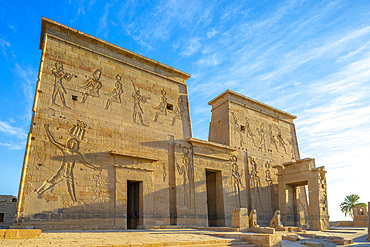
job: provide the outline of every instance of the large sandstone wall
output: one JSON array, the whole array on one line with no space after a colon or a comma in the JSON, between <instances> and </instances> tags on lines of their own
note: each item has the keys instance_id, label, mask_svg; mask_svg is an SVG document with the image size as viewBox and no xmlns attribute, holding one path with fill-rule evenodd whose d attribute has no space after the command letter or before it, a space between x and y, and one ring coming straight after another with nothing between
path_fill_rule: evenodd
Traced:
<instances>
[{"instance_id":1,"label":"large sandstone wall","mask_svg":"<svg viewBox=\"0 0 370 247\"><path fill-rule=\"evenodd\" d=\"M176 147L184 143L191 135L187 90L185 82L187 75L158 63L60 25L43 19L42 55L33 111L33 116L28 140L20 189L20 200L18 215L23 221L37 224L66 225L72 225L77 228L125 228L126 220L127 180L143 181L143 225L170 224L170 201L171 195L169 174L173 173L175 162L182 153L176 154Z\"/></svg>"},{"instance_id":2,"label":"large sandstone wall","mask_svg":"<svg viewBox=\"0 0 370 247\"><path fill-rule=\"evenodd\" d=\"M294 116L230 91L226 91L215 99L210 102L212 106L212 116L209 140L231 146L237 149L238 156L242 157L246 157L246 181L248 197L247 207L250 209L256 209L258 217L259 223L263 225L268 225L274 213L278 208L278 188L277 167L284 163L299 159L299 153L295 129L293 122ZM297 192L299 200L299 214L301 217L301 225L307 224L307 199L304 188L297 188Z\"/></svg>"}]
</instances>

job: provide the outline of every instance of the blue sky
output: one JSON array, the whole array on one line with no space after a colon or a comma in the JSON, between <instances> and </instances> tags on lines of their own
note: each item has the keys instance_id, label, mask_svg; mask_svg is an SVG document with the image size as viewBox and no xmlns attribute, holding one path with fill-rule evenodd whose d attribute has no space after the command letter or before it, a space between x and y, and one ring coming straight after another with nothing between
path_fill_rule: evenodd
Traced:
<instances>
[{"instance_id":1,"label":"blue sky","mask_svg":"<svg viewBox=\"0 0 370 247\"><path fill-rule=\"evenodd\" d=\"M39 47L41 20L43 16L191 74L188 85L193 133L193 137L207 140L211 112L207 102L227 89L235 91L290 113L297 116L296 125L301 158L315 157L317 166L325 165L327 172L329 211L332 220L345 219L338 206L345 196L354 193L358 194L363 202L370 201L369 176L370 168L370 3L366 1L341 0L337 1L212 1L190 0L154 1L101 1L97 0L41 1L15 1L0 1L0 75L0 103L0 194L17 195L34 94L41 54Z\"/></svg>"}]
</instances>

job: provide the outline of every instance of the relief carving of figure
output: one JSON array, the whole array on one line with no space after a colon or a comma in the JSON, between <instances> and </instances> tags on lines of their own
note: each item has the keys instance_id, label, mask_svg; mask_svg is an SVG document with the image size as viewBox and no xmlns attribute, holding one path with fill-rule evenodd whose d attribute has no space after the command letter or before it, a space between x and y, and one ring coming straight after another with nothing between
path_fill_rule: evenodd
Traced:
<instances>
[{"instance_id":1,"label":"relief carving of figure","mask_svg":"<svg viewBox=\"0 0 370 247\"><path fill-rule=\"evenodd\" d=\"M266 169L265 174L266 172L266 181L270 186L272 183L271 172L270 168L271 168L270 162L269 164L268 160L265 164Z\"/></svg>"},{"instance_id":2,"label":"relief carving of figure","mask_svg":"<svg viewBox=\"0 0 370 247\"><path fill-rule=\"evenodd\" d=\"M144 113L140 104L141 102L146 103L147 100L151 98L147 97L145 97L140 94L140 88L136 88L133 84L134 90L136 92L132 92L132 96L134 100L134 106L133 119L134 123L138 124L139 125L148 126L148 125L144 123L142 114L144 114ZM140 121L140 124L137 120L138 117Z\"/></svg>"},{"instance_id":3,"label":"relief carving of figure","mask_svg":"<svg viewBox=\"0 0 370 247\"><path fill-rule=\"evenodd\" d=\"M266 161L265 165L266 171L265 170L266 176L266 181L269 187L271 198L270 197L271 202L271 206L274 211L275 211L275 198L273 185L273 181L271 177L271 165L269 161Z\"/></svg>"},{"instance_id":4,"label":"relief carving of figure","mask_svg":"<svg viewBox=\"0 0 370 247\"><path fill-rule=\"evenodd\" d=\"M154 122L156 122L157 121L160 114L165 115L166 117L167 113L167 102L166 91L163 89L162 88L161 95L162 93L161 101L159 105L153 108L157 110L155 115Z\"/></svg>"},{"instance_id":5,"label":"relief carving of figure","mask_svg":"<svg viewBox=\"0 0 370 247\"><path fill-rule=\"evenodd\" d=\"M182 150L183 154L182 161L182 165L180 165L176 163L176 165L179 175L183 175L184 185L184 205L187 207L191 206L191 185L193 169L189 155L189 148L183 146Z\"/></svg>"},{"instance_id":6,"label":"relief carving of figure","mask_svg":"<svg viewBox=\"0 0 370 247\"><path fill-rule=\"evenodd\" d=\"M255 134L253 134L250 128L249 119L248 117L245 117L245 125L246 133L246 137L252 139L253 145L256 146L258 146L255 143L254 136L255 138Z\"/></svg>"},{"instance_id":7,"label":"relief carving of figure","mask_svg":"<svg viewBox=\"0 0 370 247\"><path fill-rule=\"evenodd\" d=\"M122 88L121 77L118 73L116 76L116 80L117 80L114 87L110 93L106 95L110 96L109 97L106 104L105 109L107 110L110 106L112 102L121 103L121 95L123 91Z\"/></svg>"},{"instance_id":8,"label":"relief carving of figure","mask_svg":"<svg viewBox=\"0 0 370 247\"><path fill-rule=\"evenodd\" d=\"M176 107L175 108L174 113L175 115L172 120L172 126L173 126L176 120L177 119L181 119L182 115L185 111L185 107L184 107L182 99L179 96L178 101L178 103Z\"/></svg>"},{"instance_id":9,"label":"relief carving of figure","mask_svg":"<svg viewBox=\"0 0 370 247\"><path fill-rule=\"evenodd\" d=\"M249 158L251 162L251 167L252 165L251 171L249 175L251 188L254 188L256 195L256 197L260 203L261 208L263 211L263 206L260 194L260 189L262 186L260 178L258 174L258 166L256 162L253 158L249 156ZM256 206L257 208L257 205Z\"/></svg>"},{"instance_id":10,"label":"relief carving of figure","mask_svg":"<svg viewBox=\"0 0 370 247\"><path fill-rule=\"evenodd\" d=\"M70 81L73 77L77 78L77 76L76 75L67 73L63 71L63 64L56 62L55 64L55 68L52 69L52 74L53 74L55 78L52 96L52 104L59 106L55 103L57 95L59 95L61 101L63 105L63 106L68 108L65 101L64 94L68 94L65 88L64 89L63 81L61 80L65 79L66 81Z\"/></svg>"},{"instance_id":11,"label":"relief carving of figure","mask_svg":"<svg viewBox=\"0 0 370 247\"><path fill-rule=\"evenodd\" d=\"M243 170L242 169L239 174L239 168L239 167L237 163L237 158L234 154L231 159L232 161L232 175L234 179L234 184L233 182L235 194L236 193L237 193L238 207L241 208L241 202L240 191L240 187L243 187L242 181L241 180L243 172Z\"/></svg>"},{"instance_id":12,"label":"relief carving of figure","mask_svg":"<svg viewBox=\"0 0 370 247\"><path fill-rule=\"evenodd\" d=\"M40 195L47 191L51 189L56 185L65 180L67 186L67 190L70 197L73 203L76 203L77 201L74 184L73 170L76 162L81 162L85 166L92 169L98 169L101 167L92 165L84 159L82 155L79 151L79 145L80 143L76 137L68 139L65 145L60 143L55 140L49 129L49 125L45 123L44 127L48 138L50 142L62 151L63 157L62 164L54 176L49 179L44 181L41 187L36 190L36 194Z\"/></svg>"},{"instance_id":13,"label":"relief carving of figure","mask_svg":"<svg viewBox=\"0 0 370 247\"><path fill-rule=\"evenodd\" d=\"M286 143L285 142L282 136L281 130L277 127L278 133L277 138L279 142L279 146L282 146L286 154L287 154L286 147L284 147L288 144Z\"/></svg>"},{"instance_id":14,"label":"relief carving of figure","mask_svg":"<svg viewBox=\"0 0 370 247\"><path fill-rule=\"evenodd\" d=\"M94 174L93 177L94 186L93 189L93 196L94 202L99 201L103 201L107 200L104 198L104 195L108 192L104 189L102 175L102 170L100 170L99 174Z\"/></svg>"},{"instance_id":15,"label":"relief carving of figure","mask_svg":"<svg viewBox=\"0 0 370 247\"><path fill-rule=\"evenodd\" d=\"M89 79L85 82L85 86L82 87L80 87L85 89L85 91L83 94L83 98L81 102L83 104L85 103L87 98L89 95L93 97L99 97L99 91L102 86L102 83L99 81L101 76L101 69L96 69L93 73L91 78Z\"/></svg>"},{"instance_id":16,"label":"relief carving of figure","mask_svg":"<svg viewBox=\"0 0 370 247\"><path fill-rule=\"evenodd\" d=\"M277 151L278 151L277 142L275 139L275 136L273 134L272 127L273 126L269 125L269 129L268 133L270 140L270 144L273 144L275 146L276 150Z\"/></svg>"},{"instance_id":17,"label":"relief carving of figure","mask_svg":"<svg viewBox=\"0 0 370 247\"><path fill-rule=\"evenodd\" d=\"M257 128L258 133L260 137L260 139L259 148L262 150L260 151L264 150L266 153L266 142L265 138L264 123L262 123L259 129Z\"/></svg>"},{"instance_id":18,"label":"relief carving of figure","mask_svg":"<svg viewBox=\"0 0 370 247\"><path fill-rule=\"evenodd\" d=\"M289 140L288 138L288 142L291 146L291 151L292 159L295 159L295 154L294 143L294 139L293 134Z\"/></svg>"},{"instance_id":19,"label":"relief carving of figure","mask_svg":"<svg viewBox=\"0 0 370 247\"><path fill-rule=\"evenodd\" d=\"M244 143L242 134L243 134L241 130L240 125L238 123L237 118L233 112L231 112L232 114L233 119L232 122L233 120L232 124L236 135L238 133L240 137L240 145L241 147L243 143Z\"/></svg>"},{"instance_id":20,"label":"relief carving of figure","mask_svg":"<svg viewBox=\"0 0 370 247\"><path fill-rule=\"evenodd\" d=\"M250 157L252 166L251 174L250 175L253 188L254 187L262 187L260 179L258 173L258 169L257 171L258 166L254 159L255 158Z\"/></svg>"}]
</instances>

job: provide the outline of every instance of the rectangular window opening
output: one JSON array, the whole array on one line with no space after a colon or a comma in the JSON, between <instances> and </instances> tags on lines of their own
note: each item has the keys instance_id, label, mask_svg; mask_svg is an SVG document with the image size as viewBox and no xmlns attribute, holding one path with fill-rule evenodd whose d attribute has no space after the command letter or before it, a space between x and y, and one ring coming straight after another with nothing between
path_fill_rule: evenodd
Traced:
<instances>
[{"instance_id":1,"label":"rectangular window opening","mask_svg":"<svg viewBox=\"0 0 370 247\"><path fill-rule=\"evenodd\" d=\"M240 126L241 130L241 131L245 131L245 126L243 125Z\"/></svg>"},{"instance_id":2,"label":"rectangular window opening","mask_svg":"<svg viewBox=\"0 0 370 247\"><path fill-rule=\"evenodd\" d=\"M72 95L72 100L77 101L78 101L78 96Z\"/></svg>"},{"instance_id":3,"label":"rectangular window opening","mask_svg":"<svg viewBox=\"0 0 370 247\"><path fill-rule=\"evenodd\" d=\"M173 105L168 103L167 104L167 109L172 111L173 109Z\"/></svg>"}]
</instances>

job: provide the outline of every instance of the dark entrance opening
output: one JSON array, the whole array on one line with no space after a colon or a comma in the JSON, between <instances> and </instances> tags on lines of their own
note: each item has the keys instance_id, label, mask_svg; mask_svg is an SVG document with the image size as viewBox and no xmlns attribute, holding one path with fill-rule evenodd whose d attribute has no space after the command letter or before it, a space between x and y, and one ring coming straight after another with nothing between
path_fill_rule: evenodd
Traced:
<instances>
[{"instance_id":1,"label":"dark entrance opening","mask_svg":"<svg viewBox=\"0 0 370 247\"><path fill-rule=\"evenodd\" d=\"M225 226L224 209L223 197L222 182L222 176L220 171L214 171L206 170L206 176L207 198L208 220L209 226Z\"/></svg>"},{"instance_id":2,"label":"dark entrance opening","mask_svg":"<svg viewBox=\"0 0 370 247\"><path fill-rule=\"evenodd\" d=\"M142 222L142 182L140 181L129 181L128 179L127 184L127 229L137 229L140 224L141 226Z\"/></svg>"}]
</instances>

